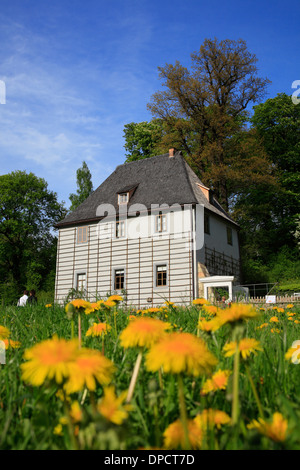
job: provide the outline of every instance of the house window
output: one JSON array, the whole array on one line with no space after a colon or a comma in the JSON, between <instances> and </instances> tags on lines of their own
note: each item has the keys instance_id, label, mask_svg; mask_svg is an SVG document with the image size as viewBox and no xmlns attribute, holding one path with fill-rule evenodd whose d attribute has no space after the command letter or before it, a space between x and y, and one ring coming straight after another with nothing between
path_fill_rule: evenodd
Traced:
<instances>
[{"instance_id":1,"label":"house window","mask_svg":"<svg viewBox=\"0 0 300 470\"><path fill-rule=\"evenodd\" d=\"M76 283L76 289L80 291L84 290L86 285L86 273L79 273L77 274Z\"/></svg>"},{"instance_id":2,"label":"house window","mask_svg":"<svg viewBox=\"0 0 300 470\"><path fill-rule=\"evenodd\" d=\"M156 287L166 286L167 284L167 266L165 265L157 265L156 268Z\"/></svg>"},{"instance_id":3,"label":"house window","mask_svg":"<svg viewBox=\"0 0 300 470\"><path fill-rule=\"evenodd\" d=\"M125 221L117 221L116 224L116 230L115 235L116 233L116 238L121 238L125 237Z\"/></svg>"},{"instance_id":4,"label":"house window","mask_svg":"<svg viewBox=\"0 0 300 470\"><path fill-rule=\"evenodd\" d=\"M210 234L210 219L209 215L205 213L204 216L204 233L209 234Z\"/></svg>"},{"instance_id":5,"label":"house window","mask_svg":"<svg viewBox=\"0 0 300 470\"><path fill-rule=\"evenodd\" d=\"M114 290L120 290L124 289L125 272L124 269L115 269L114 274Z\"/></svg>"},{"instance_id":6,"label":"house window","mask_svg":"<svg viewBox=\"0 0 300 470\"><path fill-rule=\"evenodd\" d=\"M86 243L88 240L88 227L78 227L77 230L77 244Z\"/></svg>"},{"instance_id":7,"label":"house window","mask_svg":"<svg viewBox=\"0 0 300 470\"><path fill-rule=\"evenodd\" d=\"M118 196L118 203L121 204L127 203L129 198L129 193L127 192L125 193L120 193Z\"/></svg>"},{"instance_id":8,"label":"house window","mask_svg":"<svg viewBox=\"0 0 300 470\"><path fill-rule=\"evenodd\" d=\"M229 227L227 227L227 242L230 246L231 245L233 244L232 237L232 229Z\"/></svg>"},{"instance_id":9,"label":"house window","mask_svg":"<svg viewBox=\"0 0 300 470\"><path fill-rule=\"evenodd\" d=\"M166 215L160 213L160 214L156 216L155 227L155 231L158 232L164 232L167 230L166 221Z\"/></svg>"}]
</instances>

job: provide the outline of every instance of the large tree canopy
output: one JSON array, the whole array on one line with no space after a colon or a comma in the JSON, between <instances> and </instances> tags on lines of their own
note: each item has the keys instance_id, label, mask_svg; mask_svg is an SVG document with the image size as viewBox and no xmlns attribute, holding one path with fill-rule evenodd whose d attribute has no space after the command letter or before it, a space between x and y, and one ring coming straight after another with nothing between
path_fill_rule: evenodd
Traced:
<instances>
[{"instance_id":1,"label":"large tree canopy","mask_svg":"<svg viewBox=\"0 0 300 470\"><path fill-rule=\"evenodd\" d=\"M33 288L39 287L51 269L55 269L55 237L52 232L54 224L60 220L65 214L64 205L58 202L56 193L49 190L45 180L36 176L32 173L27 174L23 171L17 171L9 174L0 176L0 272L1 276L0 283L4 289L5 283L10 283L16 288L21 289L29 285ZM17 291L14 295L18 295L21 291Z\"/></svg>"},{"instance_id":2,"label":"large tree canopy","mask_svg":"<svg viewBox=\"0 0 300 470\"><path fill-rule=\"evenodd\" d=\"M254 113L251 119L252 127L269 157L272 164L272 173L275 184L259 185L246 185L235 202L234 213L236 219L242 227L241 236L243 247L242 254L247 263L257 263L263 265L269 264L280 252L289 253L292 260L295 255L298 239L298 228L300 209L300 107L293 104L290 96L282 93L254 107Z\"/></svg>"},{"instance_id":3,"label":"large tree canopy","mask_svg":"<svg viewBox=\"0 0 300 470\"><path fill-rule=\"evenodd\" d=\"M267 152L276 168L281 184L285 190L285 203L287 214L291 216L296 212L300 212L300 111L300 106L293 103L291 97L283 93L279 93L275 98L269 99L265 102L254 107L254 114L251 119L252 124L262 138L264 146Z\"/></svg>"},{"instance_id":4,"label":"large tree canopy","mask_svg":"<svg viewBox=\"0 0 300 470\"><path fill-rule=\"evenodd\" d=\"M245 130L244 126L247 115L247 107L261 99L270 80L257 77L257 57L248 51L245 41L206 39L198 52L191 54L192 64L191 71L177 61L175 65L167 64L163 67L159 67L159 75L165 90L156 92L152 97L148 107L154 117L160 119L164 125L164 134L162 142L167 146L174 146L183 151L189 161L204 183L211 184L220 202L227 208L231 190L234 190L234 183L240 184L239 179L241 175L240 164L235 166L239 158L236 147L234 160L232 156L232 145L231 138L238 132ZM255 160L258 164L252 174L260 174L260 162L257 162L257 150ZM265 155L261 154L259 158L265 160Z\"/></svg>"},{"instance_id":5,"label":"large tree canopy","mask_svg":"<svg viewBox=\"0 0 300 470\"><path fill-rule=\"evenodd\" d=\"M300 135L300 106L296 106L288 95L280 94L275 98L262 102L269 80L258 77L257 58L248 51L245 41L206 39L198 52L191 54L192 64L190 70L178 62L159 67L159 76L164 88L153 95L148 107L154 117L150 123L130 123L125 132L127 160L143 158L165 152L172 146L180 150L204 184L213 188L218 199L225 209L229 208L241 227L241 250L247 282L255 282L259 279L258 272L262 266L260 281L266 280L266 265L272 266L281 252L284 259L293 259L299 236L300 199L299 195ZM258 103L251 118L249 109ZM156 125L161 126L160 132Z\"/></svg>"}]
</instances>

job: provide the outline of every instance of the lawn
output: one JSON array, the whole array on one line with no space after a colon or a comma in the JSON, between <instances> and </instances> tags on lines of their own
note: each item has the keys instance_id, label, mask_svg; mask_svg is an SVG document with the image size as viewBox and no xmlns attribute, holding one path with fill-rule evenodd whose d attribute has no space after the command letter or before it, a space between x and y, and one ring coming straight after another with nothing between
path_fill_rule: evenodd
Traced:
<instances>
[{"instance_id":1,"label":"lawn","mask_svg":"<svg viewBox=\"0 0 300 470\"><path fill-rule=\"evenodd\" d=\"M125 305L116 298L92 304L78 299L66 308L58 305L42 305L22 307L2 307L0 314L0 338L6 345L5 364L0 364L0 449L38 450L55 449L101 449L112 450L159 449L207 449L218 450L241 449L300 449L300 400L298 392L300 381L300 307L295 306L259 308L243 304L234 304L225 310L206 303L201 299L188 306L182 307L168 304L164 307L138 311Z\"/></svg>"}]
</instances>

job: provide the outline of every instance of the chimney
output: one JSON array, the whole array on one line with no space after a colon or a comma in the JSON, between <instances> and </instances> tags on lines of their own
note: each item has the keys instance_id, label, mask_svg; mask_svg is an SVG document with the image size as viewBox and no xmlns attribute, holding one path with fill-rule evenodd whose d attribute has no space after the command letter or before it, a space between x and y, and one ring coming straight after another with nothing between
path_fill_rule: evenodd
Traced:
<instances>
[{"instance_id":1,"label":"chimney","mask_svg":"<svg viewBox=\"0 0 300 470\"><path fill-rule=\"evenodd\" d=\"M175 155L176 150L173 146L173 148L170 148L169 151L169 157L174 157Z\"/></svg>"}]
</instances>

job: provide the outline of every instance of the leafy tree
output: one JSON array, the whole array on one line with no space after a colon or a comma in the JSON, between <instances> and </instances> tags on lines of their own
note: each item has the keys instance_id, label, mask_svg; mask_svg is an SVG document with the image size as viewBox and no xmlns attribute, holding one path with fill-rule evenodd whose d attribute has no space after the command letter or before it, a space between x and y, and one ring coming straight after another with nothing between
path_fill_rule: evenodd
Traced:
<instances>
[{"instance_id":1,"label":"leafy tree","mask_svg":"<svg viewBox=\"0 0 300 470\"><path fill-rule=\"evenodd\" d=\"M53 233L53 227L66 213L63 203L58 203L56 193L49 191L48 186L44 179L38 177L33 174L22 171L17 171L0 177L0 281L2 294L6 292L6 287L11 290L15 289L15 296L19 296L20 291L26 287L35 288L41 287L51 270L55 270L56 238Z\"/></svg>"},{"instance_id":2,"label":"leafy tree","mask_svg":"<svg viewBox=\"0 0 300 470\"><path fill-rule=\"evenodd\" d=\"M244 129L247 116L247 105L260 101L270 80L257 77L256 56L248 51L245 41L206 39L198 52L191 54L192 63L191 72L177 61L175 65L167 64L163 67L158 68L160 77L166 90L157 92L153 95L148 107L153 116L161 120L164 124L165 134L163 138L163 143L172 145L182 150L204 183L211 184L220 202L227 208L230 195L229 185L234 190L234 183L238 176L238 169L234 173L234 179L227 170L232 168L233 162L231 156L232 145L230 139L238 132Z\"/></svg>"},{"instance_id":3,"label":"leafy tree","mask_svg":"<svg viewBox=\"0 0 300 470\"><path fill-rule=\"evenodd\" d=\"M146 158L160 154L160 145L163 133L163 125L162 121L158 119L155 119L149 122L146 121L138 123L133 122L125 125L124 127L125 149L128 153L124 154L127 156L127 162Z\"/></svg>"},{"instance_id":4,"label":"leafy tree","mask_svg":"<svg viewBox=\"0 0 300 470\"><path fill-rule=\"evenodd\" d=\"M87 165L83 160L82 167L78 169L76 173L77 177L77 194L70 194L69 198L71 202L70 211L75 210L93 191L93 186L91 178L91 174Z\"/></svg>"},{"instance_id":5,"label":"leafy tree","mask_svg":"<svg viewBox=\"0 0 300 470\"><path fill-rule=\"evenodd\" d=\"M254 107L254 113L251 119L253 126L262 138L264 146L273 163L275 172L279 182L276 201L276 207L274 207L274 211L278 210L277 221L284 221L285 229L291 233L295 230L296 224L296 217L300 210L300 106L293 104L291 97L283 93L279 93L275 98L269 99L266 102Z\"/></svg>"},{"instance_id":6,"label":"leafy tree","mask_svg":"<svg viewBox=\"0 0 300 470\"><path fill-rule=\"evenodd\" d=\"M280 253L289 253L289 259L292 260L298 257L297 248L297 226L300 210L300 107L295 106L288 95L282 93L254 107L254 113L251 119L252 129L270 160L273 184L251 185L246 185L234 202L234 216L242 227L241 234L242 254L244 270L248 282L255 281L253 266L261 266L264 272L269 268L270 280L278 265L278 271L284 266Z\"/></svg>"}]
</instances>

